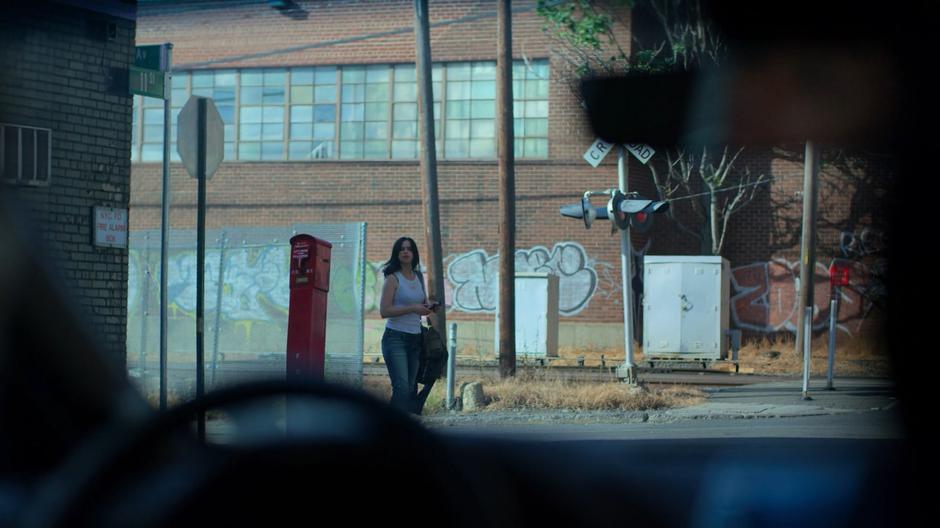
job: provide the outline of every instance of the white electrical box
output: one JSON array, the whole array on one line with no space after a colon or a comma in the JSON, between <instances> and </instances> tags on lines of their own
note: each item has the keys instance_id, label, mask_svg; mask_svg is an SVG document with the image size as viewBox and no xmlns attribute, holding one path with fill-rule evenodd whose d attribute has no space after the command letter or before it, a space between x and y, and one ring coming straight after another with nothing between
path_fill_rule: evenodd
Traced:
<instances>
[{"instance_id":1,"label":"white electrical box","mask_svg":"<svg viewBox=\"0 0 940 528\"><path fill-rule=\"evenodd\" d=\"M515 277L515 328L516 358L526 356L531 358L558 357L559 289L559 277L553 273L537 272L516 272ZM498 356L499 330L499 316L497 303L497 315L495 319L495 335L494 344Z\"/></svg>"},{"instance_id":2,"label":"white electrical box","mask_svg":"<svg viewBox=\"0 0 940 528\"><path fill-rule=\"evenodd\" d=\"M730 281L730 266L727 260L719 256L645 256L644 261L643 310L643 350L645 359L723 359L727 358L729 319Z\"/></svg>"}]
</instances>

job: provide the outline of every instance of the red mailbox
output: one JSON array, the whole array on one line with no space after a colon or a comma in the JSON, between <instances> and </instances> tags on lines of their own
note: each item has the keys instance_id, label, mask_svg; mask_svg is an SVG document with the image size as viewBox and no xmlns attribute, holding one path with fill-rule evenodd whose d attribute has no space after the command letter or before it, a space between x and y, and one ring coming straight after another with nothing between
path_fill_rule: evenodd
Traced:
<instances>
[{"instance_id":1,"label":"red mailbox","mask_svg":"<svg viewBox=\"0 0 940 528\"><path fill-rule=\"evenodd\" d=\"M286 356L287 374L288 379L311 379L320 381L324 379L326 325L327 317L327 299L329 287L331 243L306 234L300 234L291 238L290 291Z\"/></svg>"}]
</instances>

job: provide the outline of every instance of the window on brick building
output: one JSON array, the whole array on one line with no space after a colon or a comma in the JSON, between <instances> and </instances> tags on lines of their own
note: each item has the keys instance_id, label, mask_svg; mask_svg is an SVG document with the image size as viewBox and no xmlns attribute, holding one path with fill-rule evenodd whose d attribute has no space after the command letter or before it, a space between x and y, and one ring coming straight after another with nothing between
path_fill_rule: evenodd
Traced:
<instances>
[{"instance_id":1,"label":"window on brick building","mask_svg":"<svg viewBox=\"0 0 940 528\"><path fill-rule=\"evenodd\" d=\"M140 160L146 162L161 161L163 157L163 125L164 121L163 100L146 97L142 97L140 103L140 115L142 124L140 137L141 145ZM175 150L171 148L171 152Z\"/></svg>"},{"instance_id":2,"label":"window on brick building","mask_svg":"<svg viewBox=\"0 0 940 528\"><path fill-rule=\"evenodd\" d=\"M293 160L328 159L335 157L335 149L337 125L338 81L337 69L333 67L321 68L296 68L291 70L290 83L290 118L288 159Z\"/></svg>"},{"instance_id":3,"label":"window on brick building","mask_svg":"<svg viewBox=\"0 0 940 528\"><path fill-rule=\"evenodd\" d=\"M238 160L257 160L276 161L284 159L286 70L280 69L265 69L263 70L246 70L241 72L239 115Z\"/></svg>"},{"instance_id":4,"label":"window on brick building","mask_svg":"<svg viewBox=\"0 0 940 528\"><path fill-rule=\"evenodd\" d=\"M514 155L518 158L545 158L548 154L548 95L549 89L548 64L543 61L530 62L518 62L513 65L514 131Z\"/></svg>"},{"instance_id":5,"label":"window on brick building","mask_svg":"<svg viewBox=\"0 0 940 528\"><path fill-rule=\"evenodd\" d=\"M416 159L419 151L416 68L413 64L333 67L310 67L204 71L173 74L171 159L179 161L175 146L177 115L191 94L213 97L225 125L225 160L269 161L327 159ZM496 157L495 82L495 60L433 65L432 74L436 146L439 159L492 159ZM518 158L546 158L548 153L548 62L542 61L516 61L513 66L515 153ZM154 162L162 160L162 100L135 96L132 161Z\"/></svg>"},{"instance_id":6,"label":"window on brick building","mask_svg":"<svg viewBox=\"0 0 940 528\"><path fill-rule=\"evenodd\" d=\"M49 185L51 170L51 130L48 129L0 123L0 171L2 171L2 179L5 183L28 185Z\"/></svg>"},{"instance_id":7,"label":"window on brick building","mask_svg":"<svg viewBox=\"0 0 940 528\"><path fill-rule=\"evenodd\" d=\"M391 154L393 159L416 159L418 155L419 128L418 119L418 97L416 77L416 69L414 65L397 65L394 69L393 119L392 136L392 149ZM441 114L441 105L440 101L443 83L443 66L435 65L432 69L433 108L435 127L435 143L438 156L442 153L441 132L442 128L440 120Z\"/></svg>"},{"instance_id":8,"label":"window on brick building","mask_svg":"<svg viewBox=\"0 0 940 528\"><path fill-rule=\"evenodd\" d=\"M389 128L391 67L384 65L363 67L347 67L342 69L341 109L340 118L340 159L389 159Z\"/></svg>"},{"instance_id":9,"label":"window on brick building","mask_svg":"<svg viewBox=\"0 0 940 528\"><path fill-rule=\"evenodd\" d=\"M495 158L496 153L495 112L495 81L496 73L495 62L452 63L447 66L447 80L445 92L445 121L444 154L447 159L474 158Z\"/></svg>"},{"instance_id":10,"label":"window on brick building","mask_svg":"<svg viewBox=\"0 0 940 528\"><path fill-rule=\"evenodd\" d=\"M176 145L177 137L177 126L179 114L189 98L190 94L190 83L192 75L188 73L174 73L171 84L171 143L170 147L171 161L181 162Z\"/></svg>"},{"instance_id":11,"label":"window on brick building","mask_svg":"<svg viewBox=\"0 0 940 528\"><path fill-rule=\"evenodd\" d=\"M133 117L131 161L156 162L163 161L163 99L135 96L133 100ZM170 148L171 160L177 162L181 161L176 149L177 125L177 118L179 113L189 97L190 89L189 83L190 75L186 73L174 73L171 85L171 143Z\"/></svg>"},{"instance_id":12,"label":"window on brick building","mask_svg":"<svg viewBox=\"0 0 940 528\"><path fill-rule=\"evenodd\" d=\"M192 72L190 95L208 97L212 99L222 119L224 127L224 159L235 159L235 146L236 134L235 125L237 73L233 70L210 71ZM181 83L181 89L174 82L172 131L173 145L172 151L175 161L179 160L175 146L177 134L177 120L179 112L188 99L187 95L184 90L185 83ZM177 89L181 96L177 98Z\"/></svg>"}]
</instances>

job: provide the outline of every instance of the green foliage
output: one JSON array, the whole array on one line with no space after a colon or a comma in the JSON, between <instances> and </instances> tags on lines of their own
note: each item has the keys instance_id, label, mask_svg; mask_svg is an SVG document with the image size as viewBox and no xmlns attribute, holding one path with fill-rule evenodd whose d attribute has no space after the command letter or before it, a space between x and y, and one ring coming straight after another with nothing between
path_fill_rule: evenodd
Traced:
<instances>
[{"instance_id":1,"label":"green foliage","mask_svg":"<svg viewBox=\"0 0 940 528\"><path fill-rule=\"evenodd\" d=\"M718 63L725 52L724 45L707 21L702 20L698 0L572 0L564 1L538 0L537 13L545 19L544 31L560 41L570 54L569 59L579 76L601 73L658 73ZM624 52L613 31L615 20L611 13L635 8L641 2L654 15L663 36L663 42L655 46L636 49L631 57Z\"/></svg>"},{"instance_id":2,"label":"green foliage","mask_svg":"<svg viewBox=\"0 0 940 528\"><path fill-rule=\"evenodd\" d=\"M614 40L612 35L613 19L609 14L599 12L590 0L574 0L567 2L549 2L545 0L539 0L537 4L537 13L546 20L543 30L556 36L573 48L595 51L600 51ZM611 62L619 59L616 55L611 57Z\"/></svg>"}]
</instances>

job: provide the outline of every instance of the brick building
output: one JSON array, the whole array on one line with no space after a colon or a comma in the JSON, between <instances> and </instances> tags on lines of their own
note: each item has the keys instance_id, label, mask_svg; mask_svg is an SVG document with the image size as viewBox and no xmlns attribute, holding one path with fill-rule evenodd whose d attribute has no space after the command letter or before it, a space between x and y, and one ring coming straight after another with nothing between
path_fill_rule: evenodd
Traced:
<instances>
[{"instance_id":1,"label":"brick building","mask_svg":"<svg viewBox=\"0 0 940 528\"><path fill-rule=\"evenodd\" d=\"M130 149L132 98L127 94L126 75L133 58L135 23L134 5L128 2L64 0L9 4L5 6L0 21L0 157L3 184L0 191L9 196L32 225L50 259L49 269L60 274L88 322L100 335L109 358L121 369L125 363L127 291L127 248L94 244L93 208L98 207L127 211L130 192ZM55 314L49 314L53 327Z\"/></svg>"},{"instance_id":2,"label":"brick building","mask_svg":"<svg viewBox=\"0 0 940 528\"><path fill-rule=\"evenodd\" d=\"M387 259L394 239L410 234L424 251L417 138L413 5L405 0L174 2L140 1L136 44L173 43L173 108L178 111L190 95L212 96L225 122L226 159L208 185L208 227L275 227L300 223L368 222L367 255L374 276L367 278L367 354L378 352L379 263ZM581 156L594 138L570 86L570 73L545 32L534 1L513 2L514 95L516 140L516 242L518 270L550 269L561 276L561 347L588 347L623 354L619 242L603 224L586 231L580 222L560 217L558 206L576 202L582 192L616 185L616 155L592 169ZM496 37L495 3L489 0L431 1L430 11L442 232L450 320L460 322L462 347L487 351L491 347L497 284L497 175L494 108ZM731 222L723 254L732 263L732 325L760 335L792 331L797 297L802 177L802 146L746 149L737 167L771 179ZM827 163L821 179L818 268L824 280L829 259L846 251L862 257L880 248L877 210L887 170L874 159L862 165ZM162 110L159 101L135 98L132 145L131 230L158 229L160 220ZM659 217L651 231L633 236L636 255L698 254L699 242ZM179 163L173 163L171 224L177 229L194 228L195 184ZM851 333L872 329L868 283L860 283L839 316ZM651 197L655 192L648 168L630 159L630 188ZM817 291L818 325L824 325L829 288L823 281ZM625 12L615 31L629 35L630 15Z\"/></svg>"}]
</instances>

